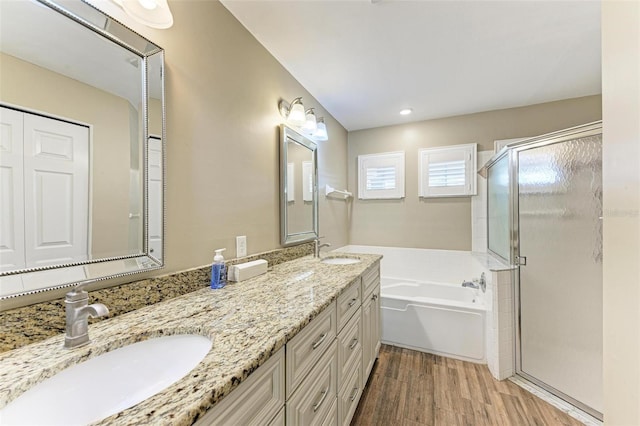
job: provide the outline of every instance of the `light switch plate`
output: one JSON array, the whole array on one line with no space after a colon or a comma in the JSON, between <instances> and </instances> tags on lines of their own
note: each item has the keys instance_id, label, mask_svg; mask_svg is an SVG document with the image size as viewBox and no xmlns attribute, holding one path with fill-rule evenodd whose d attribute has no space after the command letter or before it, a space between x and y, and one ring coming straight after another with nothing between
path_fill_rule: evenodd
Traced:
<instances>
[{"instance_id":1,"label":"light switch plate","mask_svg":"<svg viewBox=\"0 0 640 426\"><path fill-rule=\"evenodd\" d=\"M236 239L236 257L241 258L239 257L243 257L247 255L247 241L246 236L237 236Z\"/></svg>"}]
</instances>

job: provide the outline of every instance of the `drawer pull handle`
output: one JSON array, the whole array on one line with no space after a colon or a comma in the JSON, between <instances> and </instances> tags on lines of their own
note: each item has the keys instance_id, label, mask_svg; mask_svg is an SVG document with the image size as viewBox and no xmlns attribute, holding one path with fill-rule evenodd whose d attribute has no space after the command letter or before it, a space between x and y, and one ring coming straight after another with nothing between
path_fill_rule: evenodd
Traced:
<instances>
[{"instance_id":1,"label":"drawer pull handle","mask_svg":"<svg viewBox=\"0 0 640 426\"><path fill-rule=\"evenodd\" d=\"M353 350L357 344L358 343L358 339L356 338L354 338L353 341L349 347L350 350Z\"/></svg>"},{"instance_id":2,"label":"drawer pull handle","mask_svg":"<svg viewBox=\"0 0 640 426\"><path fill-rule=\"evenodd\" d=\"M376 300L378 297L378 295L374 293L371 298L371 300Z\"/></svg>"},{"instance_id":3,"label":"drawer pull handle","mask_svg":"<svg viewBox=\"0 0 640 426\"><path fill-rule=\"evenodd\" d=\"M320 401L319 401L313 405L313 412L316 412L324 401L328 393L329 389L328 387L321 392L322 394Z\"/></svg>"},{"instance_id":4,"label":"drawer pull handle","mask_svg":"<svg viewBox=\"0 0 640 426\"><path fill-rule=\"evenodd\" d=\"M323 333L320 337L318 341L314 342L312 348L314 350L319 346L320 346L325 339L326 339L327 335L327 333Z\"/></svg>"},{"instance_id":5,"label":"drawer pull handle","mask_svg":"<svg viewBox=\"0 0 640 426\"><path fill-rule=\"evenodd\" d=\"M348 306L351 307L357 302L357 298L353 298L349 303Z\"/></svg>"},{"instance_id":6,"label":"drawer pull handle","mask_svg":"<svg viewBox=\"0 0 640 426\"><path fill-rule=\"evenodd\" d=\"M353 402L355 400L358 393L359 388L357 387L356 386L353 390L352 394L350 398L351 401Z\"/></svg>"}]
</instances>

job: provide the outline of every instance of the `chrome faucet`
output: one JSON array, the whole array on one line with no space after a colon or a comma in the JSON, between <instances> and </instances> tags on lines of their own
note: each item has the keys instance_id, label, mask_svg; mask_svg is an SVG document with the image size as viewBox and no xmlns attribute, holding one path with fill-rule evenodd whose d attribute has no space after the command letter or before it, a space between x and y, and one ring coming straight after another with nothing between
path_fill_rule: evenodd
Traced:
<instances>
[{"instance_id":1,"label":"chrome faucet","mask_svg":"<svg viewBox=\"0 0 640 426\"><path fill-rule=\"evenodd\" d=\"M326 243L320 244L320 238L325 238L323 237L318 237L318 238L314 240L314 257L319 258L320 256L320 252L321 248L326 247L330 247L331 245L330 243Z\"/></svg>"},{"instance_id":2,"label":"chrome faucet","mask_svg":"<svg viewBox=\"0 0 640 426\"><path fill-rule=\"evenodd\" d=\"M475 279L472 281L463 281L462 286L462 287L466 287L476 289L480 289L483 291L481 292L486 292L486 279L484 271L481 275L480 279Z\"/></svg>"},{"instance_id":3,"label":"chrome faucet","mask_svg":"<svg viewBox=\"0 0 640 426\"><path fill-rule=\"evenodd\" d=\"M89 342L88 327L88 317L100 317L107 316L109 312L106 306L102 304L88 304L88 292L82 289L91 282L86 281L79 284L71 291L66 294L65 302L66 320L66 332L64 348L74 348L85 344Z\"/></svg>"}]
</instances>

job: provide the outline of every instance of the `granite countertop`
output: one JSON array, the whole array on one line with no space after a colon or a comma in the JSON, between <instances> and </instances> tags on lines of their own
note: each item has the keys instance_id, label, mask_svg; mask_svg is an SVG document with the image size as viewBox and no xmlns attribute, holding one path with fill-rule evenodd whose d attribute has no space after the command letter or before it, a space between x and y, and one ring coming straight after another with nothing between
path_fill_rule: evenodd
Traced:
<instances>
[{"instance_id":1,"label":"granite countertop","mask_svg":"<svg viewBox=\"0 0 640 426\"><path fill-rule=\"evenodd\" d=\"M68 366L131 343L153 337L177 334L199 334L209 337L213 342L212 348L200 364L186 376L163 391L132 407L97 423L107 425L151 424L158 425L190 425L246 378L342 293L345 288L380 259L379 255L349 253L344 256L361 258L361 263L346 265L327 265L310 256L304 257L274 266L267 274L239 283L229 283L224 289L214 290L207 288L90 325L89 332L92 342L88 345L70 350L63 348L64 334L43 341L0 354L0 408L4 406L35 384L55 374Z\"/></svg>"}]
</instances>

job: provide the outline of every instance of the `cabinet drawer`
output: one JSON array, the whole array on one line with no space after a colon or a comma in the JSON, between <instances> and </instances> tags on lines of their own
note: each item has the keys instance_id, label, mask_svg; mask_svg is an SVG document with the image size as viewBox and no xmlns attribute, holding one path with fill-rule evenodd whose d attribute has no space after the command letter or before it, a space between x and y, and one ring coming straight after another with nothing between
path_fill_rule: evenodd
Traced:
<instances>
[{"instance_id":1,"label":"cabinet drawer","mask_svg":"<svg viewBox=\"0 0 640 426\"><path fill-rule=\"evenodd\" d=\"M360 363L358 363L356 368L352 371L352 373L345 382L346 385L338 395L338 415L339 425L349 425L358 405L362 392L362 388L361 384L362 380L362 367Z\"/></svg>"},{"instance_id":2,"label":"cabinet drawer","mask_svg":"<svg viewBox=\"0 0 640 426\"><path fill-rule=\"evenodd\" d=\"M360 278L353 282L347 290L340 295L337 301L337 315L338 333L344 327L361 304L361 289Z\"/></svg>"},{"instance_id":3,"label":"cabinet drawer","mask_svg":"<svg viewBox=\"0 0 640 426\"><path fill-rule=\"evenodd\" d=\"M196 424L201 425L228 425L232 424L255 425L268 424L284 406L285 398L284 380L285 376L284 346L264 364L251 374L247 379L202 417Z\"/></svg>"},{"instance_id":4,"label":"cabinet drawer","mask_svg":"<svg viewBox=\"0 0 640 426\"><path fill-rule=\"evenodd\" d=\"M306 376L316 364L327 348L334 342L336 335L336 314L335 303L332 303L319 315L314 319L290 341L286 345L286 369L287 397L290 397Z\"/></svg>"},{"instance_id":5,"label":"cabinet drawer","mask_svg":"<svg viewBox=\"0 0 640 426\"><path fill-rule=\"evenodd\" d=\"M322 357L301 385L287 402L286 407L286 417L287 425L299 425L304 426L326 424L327 418L335 408L337 395L337 369L336 342L334 342ZM335 424L335 420L330 423L328 424Z\"/></svg>"},{"instance_id":6,"label":"cabinet drawer","mask_svg":"<svg viewBox=\"0 0 640 426\"><path fill-rule=\"evenodd\" d=\"M380 280L379 267L379 263L376 263L373 267L362 275L362 295L363 297L362 301L364 302L365 298L379 285Z\"/></svg>"},{"instance_id":7,"label":"cabinet drawer","mask_svg":"<svg viewBox=\"0 0 640 426\"><path fill-rule=\"evenodd\" d=\"M345 382L355 368L355 364L361 363L362 339L362 325L360 309L358 310L338 336L338 389L342 390Z\"/></svg>"}]
</instances>

